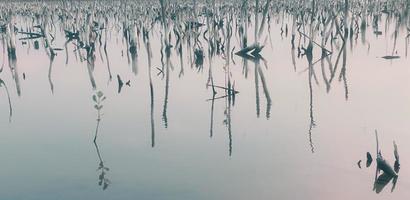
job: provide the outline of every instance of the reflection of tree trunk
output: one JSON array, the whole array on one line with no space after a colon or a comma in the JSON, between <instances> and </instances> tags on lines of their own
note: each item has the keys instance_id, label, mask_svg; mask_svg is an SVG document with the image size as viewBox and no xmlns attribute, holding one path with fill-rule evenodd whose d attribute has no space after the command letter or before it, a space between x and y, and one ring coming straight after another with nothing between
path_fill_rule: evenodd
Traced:
<instances>
[{"instance_id":1,"label":"reflection of tree trunk","mask_svg":"<svg viewBox=\"0 0 410 200\"><path fill-rule=\"evenodd\" d=\"M87 18L87 22L88 26L86 26L85 35L85 39L84 37L86 48L86 54L87 68L91 84L94 90L95 88L96 90L96 83L93 74L94 69L95 65L95 44L97 35L92 29L93 16L94 17L93 15L89 15L91 16Z\"/></svg>"},{"instance_id":2,"label":"reflection of tree trunk","mask_svg":"<svg viewBox=\"0 0 410 200\"><path fill-rule=\"evenodd\" d=\"M168 126L167 109L168 102L169 86L169 57L167 56L166 60L165 77L165 91L164 100L162 116L165 128L169 127Z\"/></svg>"},{"instance_id":3,"label":"reflection of tree trunk","mask_svg":"<svg viewBox=\"0 0 410 200\"><path fill-rule=\"evenodd\" d=\"M255 62L255 68L256 68L261 80L262 86L267 103L266 112L266 118L269 118L270 116L270 111L272 103L272 102L266 82L264 75L259 63L259 60Z\"/></svg>"},{"instance_id":4,"label":"reflection of tree trunk","mask_svg":"<svg viewBox=\"0 0 410 200\"><path fill-rule=\"evenodd\" d=\"M229 145L229 156L233 155L232 154L232 142L233 144L232 138L232 134L231 117L231 105L230 101L226 98L225 100L226 108L225 113L226 111L226 123L228 131ZM227 93L228 93L228 91L224 91Z\"/></svg>"},{"instance_id":5,"label":"reflection of tree trunk","mask_svg":"<svg viewBox=\"0 0 410 200\"><path fill-rule=\"evenodd\" d=\"M1 42L2 42L3 56L2 64L0 69L0 73L3 71L5 63L6 53L6 49L5 45L6 46L5 42L5 38L3 36Z\"/></svg>"},{"instance_id":6,"label":"reflection of tree trunk","mask_svg":"<svg viewBox=\"0 0 410 200\"><path fill-rule=\"evenodd\" d=\"M20 81L17 67L16 46L16 42L14 30L14 24L11 23L13 22L9 22L7 29L7 43L8 61L10 70L13 78L15 82L16 88L16 89L18 96L22 96L21 95Z\"/></svg>"},{"instance_id":7,"label":"reflection of tree trunk","mask_svg":"<svg viewBox=\"0 0 410 200\"><path fill-rule=\"evenodd\" d=\"M183 74L184 76L184 68L183 57L182 44L180 44L178 49L179 53L180 64L181 66L180 65L181 69L180 67L179 77L181 77Z\"/></svg>"},{"instance_id":8,"label":"reflection of tree trunk","mask_svg":"<svg viewBox=\"0 0 410 200\"><path fill-rule=\"evenodd\" d=\"M324 64L325 59L324 56L327 56L323 54L326 52L322 51L322 58L320 62L321 62L321 70L324 83L325 81L326 87L326 91L329 92L330 90L330 85L328 79L326 75L325 66L325 62Z\"/></svg>"},{"instance_id":9,"label":"reflection of tree trunk","mask_svg":"<svg viewBox=\"0 0 410 200\"><path fill-rule=\"evenodd\" d=\"M256 3L254 14L255 12L255 19L254 24L255 22L254 27L255 27L254 34L255 44L259 43L258 42L258 35L257 33L259 24L258 23L259 17L258 19L259 11L259 0L256 0L255 4Z\"/></svg>"},{"instance_id":10,"label":"reflection of tree trunk","mask_svg":"<svg viewBox=\"0 0 410 200\"><path fill-rule=\"evenodd\" d=\"M154 93L152 81L150 76L150 101L151 105L150 108L151 108L150 112L151 128L151 146L154 147L155 145L155 131L154 114Z\"/></svg>"},{"instance_id":11,"label":"reflection of tree trunk","mask_svg":"<svg viewBox=\"0 0 410 200\"><path fill-rule=\"evenodd\" d=\"M96 83L93 75L94 65L94 61L95 57L92 52L87 52L87 68L91 85L94 90L96 89Z\"/></svg>"},{"instance_id":12,"label":"reflection of tree trunk","mask_svg":"<svg viewBox=\"0 0 410 200\"><path fill-rule=\"evenodd\" d=\"M340 75L339 80L342 79L343 79L344 86L345 90L345 99L348 100L348 88L346 74L346 56L347 58L346 46L344 46L343 51L343 58L342 67Z\"/></svg>"},{"instance_id":13,"label":"reflection of tree trunk","mask_svg":"<svg viewBox=\"0 0 410 200\"><path fill-rule=\"evenodd\" d=\"M52 70L54 58L54 54L53 53L50 57L49 67L48 74L48 78L50 86L51 91L53 94L54 88L54 87L51 77Z\"/></svg>"},{"instance_id":14,"label":"reflection of tree trunk","mask_svg":"<svg viewBox=\"0 0 410 200\"><path fill-rule=\"evenodd\" d=\"M166 78L165 83L165 91L163 108L162 117L164 124L165 128L169 127L168 126L167 111L168 98L169 84L169 77L170 57L170 48L167 35L168 31L168 25L166 19L166 8L167 6L165 1L163 0L158 0L160 1L161 11L161 16L162 26L164 30L164 32L163 41L161 41L161 45L165 44L165 48L161 48L161 54L163 49L165 50L166 58L166 65L165 74Z\"/></svg>"},{"instance_id":15,"label":"reflection of tree trunk","mask_svg":"<svg viewBox=\"0 0 410 200\"><path fill-rule=\"evenodd\" d=\"M310 116L309 114L310 119L310 123L308 132L310 148L311 148L311 152L314 153L314 146L312 136L312 130L314 126L315 128L315 124L313 112L313 89L312 85L313 69L312 58L313 60L313 45L310 40L308 47L306 51L306 57L308 61L308 74L309 94L309 105L310 111L309 109Z\"/></svg>"},{"instance_id":16,"label":"reflection of tree trunk","mask_svg":"<svg viewBox=\"0 0 410 200\"><path fill-rule=\"evenodd\" d=\"M213 76L212 71L212 55L209 54L209 68L207 86L209 85L209 82L211 82L212 90L213 90L213 94L215 97L216 92L214 84Z\"/></svg>"},{"instance_id":17,"label":"reflection of tree trunk","mask_svg":"<svg viewBox=\"0 0 410 200\"><path fill-rule=\"evenodd\" d=\"M291 50L292 64L294 68L295 73L296 71L296 66L295 53L295 49L296 48L292 47ZM296 36L292 35L292 39L293 38Z\"/></svg>"},{"instance_id":18,"label":"reflection of tree trunk","mask_svg":"<svg viewBox=\"0 0 410 200\"><path fill-rule=\"evenodd\" d=\"M243 73L245 76L246 79L248 76L248 60L244 58L242 59L243 61Z\"/></svg>"},{"instance_id":19,"label":"reflection of tree trunk","mask_svg":"<svg viewBox=\"0 0 410 200\"><path fill-rule=\"evenodd\" d=\"M260 113L260 105L259 88L259 79L257 67L255 67L255 73L254 71L255 77L255 87L256 95L255 93L256 99L256 114L259 119Z\"/></svg>"},{"instance_id":20,"label":"reflection of tree trunk","mask_svg":"<svg viewBox=\"0 0 410 200\"><path fill-rule=\"evenodd\" d=\"M148 61L148 72L149 78L150 96L150 112L151 130L151 147L154 147L155 145L155 131L154 112L154 91L151 74L152 67L151 60L152 57L150 44L149 39L150 38L146 38L145 44L147 53Z\"/></svg>"},{"instance_id":21,"label":"reflection of tree trunk","mask_svg":"<svg viewBox=\"0 0 410 200\"><path fill-rule=\"evenodd\" d=\"M12 114L12 107L11 100L10 96L9 91L6 84L5 83L1 78L0 80L0 88L3 85L5 89L7 95L9 107L9 122L11 122Z\"/></svg>"},{"instance_id":22,"label":"reflection of tree trunk","mask_svg":"<svg viewBox=\"0 0 410 200\"><path fill-rule=\"evenodd\" d=\"M113 79L112 78L111 70L110 68L110 64L109 57L107 51L107 44L105 41L104 48L104 52L106 59L107 63L107 67L109 76L109 80Z\"/></svg>"},{"instance_id":23,"label":"reflection of tree trunk","mask_svg":"<svg viewBox=\"0 0 410 200\"><path fill-rule=\"evenodd\" d=\"M345 45L348 35L348 30L346 27L344 30L344 39L343 37L344 43L342 44L344 44L341 51L343 52L342 65L341 71L339 77L339 81L343 80L345 92L345 99L348 100L348 88L346 74L346 70L347 56L347 52L346 45Z\"/></svg>"},{"instance_id":24,"label":"reflection of tree trunk","mask_svg":"<svg viewBox=\"0 0 410 200\"><path fill-rule=\"evenodd\" d=\"M229 145L229 156L233 155L232 154L232 135L231 116L231 104L232 106L231 97L231 93L235 93L235 91L232 91L231 84L230 75L231 77L230 69L229 65L226 66L225 77L225 88L227 88L227 90L225 90L225 95L229 98L225 98L225 107L226 105L225 111L226 119L225 123L226 123L228 131Z\"/></svg>"},{"instance_id":25,"label":"reflection of tree trunk","mask_svg":"<svg viewBox=\"0 0 410 200\"><path fill-rule=\"evenodd\" d=\"M151 77L151 73L150 75L150 90L151 102L150 100L151 106L150 118L151 120L151 146L154 147L155 145L155 130L154 113L154 91L152 82Z\"/></svg>"},{"instance_id":26,"label":"reflection of tree trunk","mask_svg":"<svg viewBox=\"0 0 410 200\"><path fill-rule=\"evenodd\" d=\"M131 44L130 50L131 58L132 72L136 75L138 73L137 58L136 47L134 43L132 46Z\"/></svg>"},{"instance_id":27,"label":"reflection of tree trunk","mask_svg":"<svg viewBox=\"0 0 410 200\"><path fill-rule=\"evenodd\" d=\"M214 113L214 107L215 97L215 93L212 98L211 108L211 112L210 127L210 136L212 139L213 135L213 129Z\"/></svg>"},{"instance_id":28,"label":"reflection of tree trunk","mask_svg":"<svg viewBox=\"0 0 410 200\"><path fill-rule=\"evenodd\" d=\"M297 18L294 14L292 17L293 18L292 23L292 27L291 44L291 49L292 63L294 67L294 71L296 72L296 68L295 53L295 44L294 44L296 28L297 24L296 19Z\"/></svg>"},{"instance_id":29,"label":"reflection of tree trunk","mask_svg":"<svg viewBox=\"0 0 410 200\"><path fill-rule=\"evenodd\" d=\"M99 46L98 51L100 58L101 61L104 62L104 59L102 53L102 39L101 41L102 36L102 32L101 30L98 34Z\"/></svg>"},{"instance_id":30,"label":"reflection of tree trunk","mask_svg":"<svg viewBox=\"0 0 410 200\"><path fill-rule=\"evenodd\" d=\"M133 23L129 26L128 31L129 29L129 46L128 50L131 57L132 72L136 75L138 71L137 64L137 37L136 28L134 23Z\"/></svg>"},{"instance_id":31,"label":"reflection of tree trunk","mask_svg":"<svg viewBox=\"0 0 410 200\"><path fill-rule=\"evenodd\" d=\"M65 52L66 56L66 59L65 64L68 65L69 59L68 49L67 45L69 41L69 40L65 42L64 45Z\"/></svg>"},{"instance_id":32,"label":"reflection of tree trunk","mask_svg":"<svg viewBox=\"0 0 410 200\"><path fill-rule=\"evenodd\" d=\"M228 104L228 110L227 108L228 115L227 113L228 117L228 126L229 142L229 156L233 155L232 154L232 142L233 144L232 137L232 133L231 118L231 106L232 105Z\"/></svg>"},{"instance_id":33,"label":"reflection of tree trunk","mask_svg":"<svg viewBox=\"0 0 410 200\"><path fill-rule=\"evenodd\" d=\"M11 71L13 79L14 79L16 87L16 89L18 96L21 96L21 91L19 75L17 67L16 50L14 47L9 47L8 50L8 55L9 67Z\"/></svg>"},{"instance_id":34,"label":"reflection of tree trunk","mask_svg":"<svg viewBox=\"0 0 410 200\"><path fill-rule=\"evenodd\" d=\"M98 135L99 128L100 122L101 121L100 117L98 117L96 125L95 133L93 141L94 141L94 144L96 142Z\"/></svg>"}]
</instances>

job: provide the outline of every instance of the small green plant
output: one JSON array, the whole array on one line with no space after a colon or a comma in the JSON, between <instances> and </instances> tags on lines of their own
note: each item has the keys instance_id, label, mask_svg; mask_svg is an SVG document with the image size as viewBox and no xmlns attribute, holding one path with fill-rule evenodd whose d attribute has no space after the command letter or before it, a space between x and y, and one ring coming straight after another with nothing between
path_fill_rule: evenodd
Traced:
<instances>
[{"instance_id":1,"label":"small green plant","mask_svg":"<svg viewBox=\"0 0 410 200\"><path fill-rule=\"evenodd\" d=\"M106 98L106 96L104 96L103 92L99 91L97 93L92 96L92 98L95 103L94 107L97 111L97 123L95 131L94 142L95 144L98 134L99 126L101 119L101 115L102 117L101 111L103 107L103 103Z\"/></svg>"},{"instance_id":2,"label":"small green plant","mask_svg":"<svg viewBox=\"0 0 410 200\"><path fill-rule=\"evenodd\" d=\"M100 121L101 119L101 111L103 107L103 102L106 98L106 95L105 97L102 91L98 91L97 93L92 96L92 98L95 103L94 108L96 109L98 114L97 115L97 121Z\"/></svg>"},{"instance_id":3,"label":"small green plant","mask_svg":"<svg viewBox=\"0 0 410 200\"><path fill-rule=\"evenodd\" d=\"M99 179L98 184L100 187L101 185L103 190L107 189L107 188L110 184L111 182L106 176L107 171L109 171L109 168L104 166L104 163L101 161L98 168L98 171L100 171Z\"/></svg>"},{"instance_id":4,"label":"small green plant","mask_svg":"<svg viewBox=\"0 0 410 200\"><path fill-rule=\"evenodd\" d=\"M103 102L105 101L106 97L101 90L97 92L92 97L93 101L95 102L94 107L97 111L97 123L95 131L94 143L97 153L99 160L99 166L97 170L99 173L98 180L99 178L98 185L103 187L102 188L103 190L107 189L111 182L110 181L106 176L106 175L109 170L109 168L105 166L96 141L98 135L99 127L101 120L101 115L102 117L101 111L103 107Z\"/></svg>"}]
</instances>

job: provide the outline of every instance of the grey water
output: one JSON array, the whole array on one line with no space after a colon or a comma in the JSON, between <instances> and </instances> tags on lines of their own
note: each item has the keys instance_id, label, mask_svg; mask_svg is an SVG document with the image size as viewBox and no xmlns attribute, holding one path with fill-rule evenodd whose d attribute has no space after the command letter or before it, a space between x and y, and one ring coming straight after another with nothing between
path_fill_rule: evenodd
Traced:
<instances>
[{"instance_id":1,"label":"grey water","mask_svg":"<svg viewBox=\"0 0 410 200\"><path fill-rule=\"evenodd\" d=\"M42 200L89 199L148 199L157 200L180 199L334 199L407 199L410 195L410 96L410 61L407 55L407 28L395 29L395 24L387 22L385 13L380 20L381 35L370 27L344 41L335 41L331 55L323 57L320 47L314 46L312 60L298 51L298 46L306 48L310 39L296 32L294 48L291 43L292 16L283 16L278 20L271 18L260 38L265 45L258 58L248 59L234 54L241 49L241 37L234 31L227 51L210 55L205 37L198 36L204 55L202 62L196 58L193 44L183 40L180 53L176 46L176 38L173 33L169 42L174 45L168 57L164 44L164 29L158 21L149 33L149 48L141 33L137 41L137 56L130 55L129 46L115 20L109 22L111 29L103 34L103 43L106 38L106 51L96 43L93 67L74 42L67 43L63 26L57 22L51 32L56 39L49 43L57 50L51 60L41 39L23 40L24 34L16 32L16 61L9 60L5 42L0 44L2 69L0 73L0 199ZM385 183L375 182L376 162L376 148L375 129L378 133L379 146L385 158L392 166L394 162L393 141L397 142L401 167L396 180ZM32 22L26 17L15 17L15 27L24 27ZM373 156L374 162L366 168L366 152ZM249 41L254 41L252 22L248 28ZM34 41L40 41L40 48L35 48ZM205 26L200 28L201 34L206 30ZM383 56L400 56L393 59Z\"/></svg>"}]
</instances>

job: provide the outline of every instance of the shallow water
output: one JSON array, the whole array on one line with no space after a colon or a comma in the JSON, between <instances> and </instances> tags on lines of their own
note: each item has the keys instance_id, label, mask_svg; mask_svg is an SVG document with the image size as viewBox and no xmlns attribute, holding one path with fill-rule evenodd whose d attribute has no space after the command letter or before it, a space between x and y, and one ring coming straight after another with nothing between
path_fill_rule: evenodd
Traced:
<instances>
[{"instance_id":1,"label":"shallow water","mask_svg":"<svg viewBox=\"0 0 410 200\"><path fill-rule=\"evenodd\" d=\"M185 43L183 61L184 73L180 76L181 63L177 54L172 50L168 71L164 68L163 74L156 68L161 68L161 42L159 27L150 35L153 54L151 74L154 94L151 97L148 61L144 43L140 43L137 62L137 73L133 72L131 65L127 60L125 43L113 33L107 48L113 77L110 82L104 55L101 61L98 49L93 73L97 87L96 91L91 86L86 64L73 55L74 46L69 46L69 59L67 65L64 51L58 52L50 71L49 60L44 50L17 43L17 65L20 78L21 96L17 94L15 81L7 64L0 75L10 94L13 116L9 117L9 105L4 87L0 87L0 157L2 161L0 195L2 199L154 199L381 199L404 199L410 196L410 158L408 154L410 150L410 97L409 60L406 55L405 30L400 30L396 49L401 58L389 60L380 57L390 54L393 48L392 30L377 36L368 28L366 35L368 43L362 44L360 38L347 43L345 79L337 73L328 91L322 74L320 61L313 66L319 84L309 77L307 56L295 58L295 67L292 63L290 35L280 34L281 25L272 20L269 39L261 54L266 61L257 66L251 60L245 68L241 57L235 55L228 66L222 55L213 57L211 63L206 51L202 71L195 68ZM397 142L401 166L395 190L391 192L391 181L378 195L373 189L376 167L375 163L366 168L366 151L375 156L376 147L375 128L378 132L380 147L385 158L393 165L393 140ZM233 105L231 98L217 98L212 101L212 88L206 86L210 64L215 85L226 86L226 71L228 67L237 92ZM99 125L92 97L98 89L106 96ZM99 184L100 158L103 162L105 177L109 186L104 190ZM130 80L130 86L124 85L118 94L117 73L124 82ZM65 40L61 36L55 40L55 47L63 47ZM314 62L320 59L320 50L316 45L313 55ZM231 45L239 49L238 39L233 37ZM217 97L225 96L225 90L217 88ZM98 125L98 137L95 145L92 140ZM335 62L338 51L336 49L330 60ZM325 60L326 76L331 76ZM361 159L361 170L356 164Z\"/></svg>"}]
</instances>

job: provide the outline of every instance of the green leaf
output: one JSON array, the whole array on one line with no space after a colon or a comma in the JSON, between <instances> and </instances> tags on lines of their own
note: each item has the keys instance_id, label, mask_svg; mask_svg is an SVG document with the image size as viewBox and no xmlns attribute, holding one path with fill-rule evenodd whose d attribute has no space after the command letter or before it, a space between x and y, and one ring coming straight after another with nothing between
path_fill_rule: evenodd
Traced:
<instances>
[{"instance_id":1,"label":"green leaf","mask_svg":"<svg viewBox=\"0 0 410 200\"><path fill-rule=\"evenodd\" d=\"M99 109L98 105L94 105L94 108L98 110Z\"/></svg>"},{"instance_id":2,"label":"green leaf","mask_svg":"<svg viewBox=\"0 0 410 200\"><path fill-rule=\"evenodd\" d=\"M103 95L103 92L99 91L98 90L97 95L100 99Z\"/></svg>"},{"instance_id":3,"label":"green leaf","mask_svg":"<svg viewBox=\"0 0 410 200\"><path fill-rule=\"evenodd\" d=\"M96 95L92 95L94 96L92 97L94 102L97 102L97 98Z\"/></svg>"}]
</instances>

